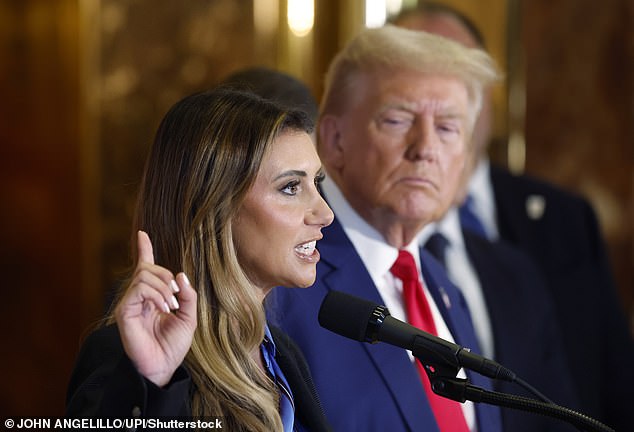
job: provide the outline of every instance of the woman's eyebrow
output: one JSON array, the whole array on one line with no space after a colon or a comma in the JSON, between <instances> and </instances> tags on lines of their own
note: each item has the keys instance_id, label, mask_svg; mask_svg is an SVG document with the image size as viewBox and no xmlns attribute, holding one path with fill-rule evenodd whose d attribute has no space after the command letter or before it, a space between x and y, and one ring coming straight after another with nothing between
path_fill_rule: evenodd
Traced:
<instances>
[{"instance_id":1,"label":"woman's eyebrow","mask_svg":"<svg viewBox=\"0 0 634 432\"><path fill-rule=\"evenodd\" d=\"M279 174L276 178L275 176L274 181L280 179L280 178L296 176L306 177L307 175L308 174L304 171L300 170L289 170Z\"/></svg>"}]
</instances>

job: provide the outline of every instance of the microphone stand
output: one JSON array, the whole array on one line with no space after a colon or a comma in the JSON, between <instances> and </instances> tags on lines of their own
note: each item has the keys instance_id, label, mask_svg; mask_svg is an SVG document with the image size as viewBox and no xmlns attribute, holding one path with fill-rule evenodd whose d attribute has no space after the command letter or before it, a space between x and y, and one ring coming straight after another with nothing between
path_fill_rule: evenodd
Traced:
<instances>
[{"instance_id":1,"label":"microphone stand","mask_svg":"<svg viewBox=\"0 0 634 432\"><path fill-rule=\"evenodd\" d=\"M487 390L471 384L465 379L457 378L459 368L455 359L448 351L443 355L437 350L431 350L422 343L415 343L412 353L422 364L430 381L432 390L439 395L462 403L467 400L478 403L483 403L525 411L563 420L583 431L606 432L615 432L614 430L592 418L567 408L551 403L515 395Z\"/></svg>"}]
</instances>

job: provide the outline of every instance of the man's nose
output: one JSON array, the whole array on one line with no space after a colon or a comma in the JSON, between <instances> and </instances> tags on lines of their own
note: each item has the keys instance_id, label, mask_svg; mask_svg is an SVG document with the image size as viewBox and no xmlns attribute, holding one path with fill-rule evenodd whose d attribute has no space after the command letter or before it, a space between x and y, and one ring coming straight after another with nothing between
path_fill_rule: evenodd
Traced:
<instances>
[{"instance_id":1,"label":"man's nose","mask_svg":"<svg viewBox=\"0 0 634 432\"><path fill-rule=\"evenodd\" d=\"M410 160L415 160L415 161L433 158L437 150L438 142L438 138L435 132L433 122L423 118L418 118L414 123L407 137L406 157Z\"/></svg>"}]
</instances>

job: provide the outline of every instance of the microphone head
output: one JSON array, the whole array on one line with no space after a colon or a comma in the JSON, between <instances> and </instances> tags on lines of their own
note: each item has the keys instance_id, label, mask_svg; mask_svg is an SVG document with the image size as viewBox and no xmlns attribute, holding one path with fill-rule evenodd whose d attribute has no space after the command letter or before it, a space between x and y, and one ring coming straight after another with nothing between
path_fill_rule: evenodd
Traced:
<instances>
[{"instance_id":1,"label":"microphone head","mask_svg":"<svg viewBox=\"0 0 634 432\"><path fill-rule=\"evenodd\" d=\"M320 325L329 330L342 336L361 342L376 342L376 333L383 320L389 313L385 307L369 301L338 291L330 291L325 297L319 310L318 319Z\"/></svg>"}]
</instances>

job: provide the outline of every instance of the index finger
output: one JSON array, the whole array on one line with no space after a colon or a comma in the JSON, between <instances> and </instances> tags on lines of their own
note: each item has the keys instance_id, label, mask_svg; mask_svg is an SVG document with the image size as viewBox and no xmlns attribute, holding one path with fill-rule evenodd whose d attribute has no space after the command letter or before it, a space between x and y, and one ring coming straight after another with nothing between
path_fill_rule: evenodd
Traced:
<instances>
[{"instance_id":1,"label":"index finger","mask_svg":"<svg viewBox=\"0 0 634 432\"><path fill-rule=\"evenodd\" d=\"M143 231L139 230L137 234L137 243L138 263L145 263L154 264L153 247L150 239L147 233Z\"/></svg>"}]
</instances>

